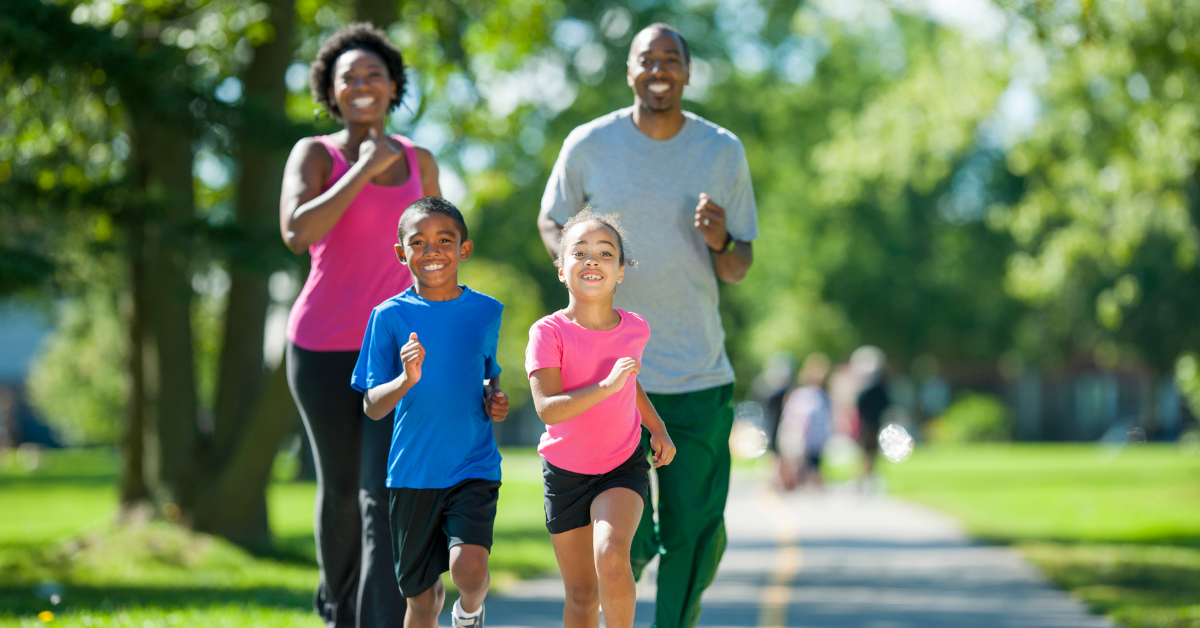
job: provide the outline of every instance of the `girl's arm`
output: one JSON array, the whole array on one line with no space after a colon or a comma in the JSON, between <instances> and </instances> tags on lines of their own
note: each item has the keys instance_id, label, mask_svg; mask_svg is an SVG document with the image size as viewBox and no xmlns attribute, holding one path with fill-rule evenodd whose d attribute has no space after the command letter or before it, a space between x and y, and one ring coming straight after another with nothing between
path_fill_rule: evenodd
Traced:
<instances>
[{"instance_id":1,"label":"girl's arm","mask_svg":"<svg viewBox=\"0 0 1200 628\"><path fill-rule=\"evenodd\" d=\"M667 431L665 424L652 404L640 383L636 382L637 388L636 405L642 420L642 424L651 435L651 447L654 452L654 467L669 465L675 456L676 449Z\"/></svg>"},{"instance_id":2,"label":"girl's arm","mask_svg":"<svg viewBox=\"0 0 1200 628\"><path fill-rule=\"evenodd\" d=\"M321 143L309 137L296 144L285 166L280 206L280 223L282 239L294 253L302 253L332 230L366 183L389 168L403 153L403 147L393 138L381 136L372 128L371 135L360 147L358 161L328 190L321 192L328 175L329 154Z\"/></svg>"},{"instance_id":3,"label":"girl's arm","mask_svg":"<svg viewBox=\"0 0 1200 628\"><path fill-rule=\"evenodd\" d=\"M621 358L616 362L610 375L599 383L571 391L563 391L561 369L556 367L550 367L536 370L530 375L531 389L536 411L543 422L548 425L558 424L576 417L623 388L629 377L637 374L639 369L637 361L632 358Z\"/></svg>"}]
</instances>

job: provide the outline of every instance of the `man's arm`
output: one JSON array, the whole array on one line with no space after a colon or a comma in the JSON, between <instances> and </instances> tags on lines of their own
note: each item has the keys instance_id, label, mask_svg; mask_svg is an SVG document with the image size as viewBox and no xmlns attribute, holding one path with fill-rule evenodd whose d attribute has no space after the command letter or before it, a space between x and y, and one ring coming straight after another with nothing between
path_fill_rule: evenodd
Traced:
<instances>
[{"instance_id":1,"label":"man's arm","mask_svg":"<svg viewBox=\"0 0 1200 628\"><path fill-rule=\"evenodd\" d=\"M562 226L545 214L539 214L538 221L538 228L544 245L553 260L557 261L559 240L561 236Z\"/></svg>"},{"instance_id":2,"label":"man's arm","mask_svg":"<svg viewBox=\"0 0 1200 628\"><path fill-rule=\"evenodd\" d=\"M707 194L702 193L694 218L694 225L704 238L706 244L713 254L715 273L720 280L730 284L736 284L743 280L753 262L752 242L735 241L731 250L726 248L731 237L727 229L725 210L710 200Z\"/></svg>"},{"instance_id":3,"label":"man's arm","mask_svg":"<svg viewBox=\"0 0 1200 628\"><path fill-rule=\"evenodd\" d=\"M732 249L726 252L713 252L713 258L716 275L720 280L730 284L736 284L744 279L753 262L753 251L751 242L736 241Z\"/></svg>"}]
</instances>

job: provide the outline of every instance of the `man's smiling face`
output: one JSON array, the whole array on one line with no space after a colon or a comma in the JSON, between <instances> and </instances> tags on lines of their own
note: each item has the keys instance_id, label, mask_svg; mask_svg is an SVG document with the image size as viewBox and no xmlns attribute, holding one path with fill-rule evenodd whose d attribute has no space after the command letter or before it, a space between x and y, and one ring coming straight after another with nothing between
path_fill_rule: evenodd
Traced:
<instances>
[{"instance_id":1,"label":"man's smiling face","mask_svg":"<svg viewBox=\"0 0 1200 628\"><path fill-rule=\"evenodd\" d=\"M636 105L656 113L665 113L680 107L684 89L689 79L689 69L684 52L684 44L676 34L669 31L651 28L641 32L633 40L628 61L627 82L634 89Z\"/></svg>"}]
</instances>

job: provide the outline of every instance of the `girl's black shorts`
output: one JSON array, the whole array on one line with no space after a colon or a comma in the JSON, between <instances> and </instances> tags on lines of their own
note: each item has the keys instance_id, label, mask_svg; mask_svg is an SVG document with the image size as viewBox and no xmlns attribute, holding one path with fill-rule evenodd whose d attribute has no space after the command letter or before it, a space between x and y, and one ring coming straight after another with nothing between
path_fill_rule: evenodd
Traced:
<instances>
[{"instance_id":1,"label":"girl's black shorts","mask_svg":"<svg viewBox=\"0 0 1200 628\"><path fill-rule=\"evenodd\" d=\"M632 490L642 497L644 507L649 507L649 471L651 466L643 447L639 444L632 456L616 468L606 473L593 475L572 472L555 466L543 459L544 497L546 516L546 526L551 534L558 534L592 524L590 508L595 498L606 490L620 487Z\"/></svg>"}]
</instances>

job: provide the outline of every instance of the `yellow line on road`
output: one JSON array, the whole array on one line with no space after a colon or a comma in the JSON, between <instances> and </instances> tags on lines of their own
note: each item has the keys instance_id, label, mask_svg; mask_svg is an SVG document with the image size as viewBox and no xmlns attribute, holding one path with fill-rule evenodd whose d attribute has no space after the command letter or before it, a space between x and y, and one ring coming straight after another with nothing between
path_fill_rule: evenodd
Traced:
<instances>
[{"instance_id":1,"label":"yellow line on road","mask_svg":"<svg viewBox=\"0 0 1200 628\"><path fill-rule=\"evenodd\" d=\"M791 582L802 568L802 555L799 543L798 526L791 512L774 492L768 489L760 493L760 501L775 525L775 538L779 549L775 566L760 598L760 611L757 625L761 628L785 628L788 608L792 593Z\"/></svg>"}]
</instances>

